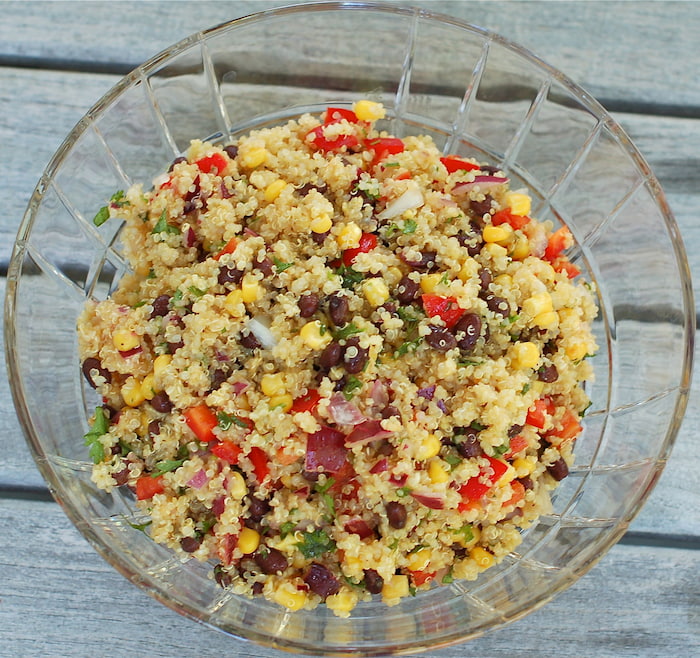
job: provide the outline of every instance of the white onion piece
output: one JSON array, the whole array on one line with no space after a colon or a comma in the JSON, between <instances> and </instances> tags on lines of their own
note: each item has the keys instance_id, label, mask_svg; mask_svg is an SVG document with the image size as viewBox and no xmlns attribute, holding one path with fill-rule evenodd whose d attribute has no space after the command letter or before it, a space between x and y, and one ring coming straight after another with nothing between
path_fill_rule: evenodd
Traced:
<instances>
[{"instance_id":1,"label":"white onion piece","mask_svg":"<svg viewBox=\"0 0 700 658\"><path fill-rule=\"evenodd\" d=\"M531 254L539 258L543 256L548 243L548 239L544 228L539 224L534 226L531 222L527 227L527 234L529 241Z\"/></svg>"},{"instance_id":2,"label":"white onion piece","mask_svg":"<svg viewBox=\"0 0 700 658\"><path fill-rule=\"evenodd\" d=\"M492 176L476 176L473 181L458 184L453 187L451 191L452 194L458 196L465 194L478 185L480 191L487 192L509 182L508 178Z\"/></svg>"},{"instance_id":3,"label":"white onion piece","mask_svg":"<svg viewBox=\"0 0 700 658\"><path fill-rule=\"evenodd\" d=\"M274 335L271 331L268 326L266 326L260 318L251 318L248 323L247 326L249 330L257 339L265 349L271 349L276 346L278 342Z\"/></svg>"},{"instance_id":4,"label":"white onion piece","mask_svg":"<svg viewBox=\"0 0 700 658\"><path fill-rule=\"evenodd\" d=\"M409 184L405 192L389 203L383 211L376 216L380 220L391 219L400 215L408 210L420 207L425 203L423 195L415 182L409 180Z\"/></svg>"},{"instance_id":5,"label":"white onion piece","mask_svg":"<svg viewBox=\"0 0 700 658\"><path fill-rule=\"evenodd\" d=\"M341 393L335 393L331 396L328 408L328 412L331 416L334 422L339 425L349 425L353 426L361 424L367 419L355 405L345 399Z\"/></svg>"}]
</instances>

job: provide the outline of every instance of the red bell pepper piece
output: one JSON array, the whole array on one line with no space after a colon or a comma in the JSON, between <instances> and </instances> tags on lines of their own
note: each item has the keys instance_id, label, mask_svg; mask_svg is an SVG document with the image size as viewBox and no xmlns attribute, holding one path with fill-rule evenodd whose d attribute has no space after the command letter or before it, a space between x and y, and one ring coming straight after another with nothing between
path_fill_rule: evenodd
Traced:
<instances>
[{"instance_id":1,"label":"red bell pepper piece","mask_svg":"<svg viewBox=\"0 0 700 658\"><path fill-rule=\"evenodd\" d=\"M229 161L223 154L218 153L214 153L195 162L199 169L204 173L210 173L215 169L217 174L221 175L226 168Z\"/></svg>"},{"instance_id":2,"label":"red bell pepper piece","mask_svg":"<svg viewBox=\"0 0 700 658\"><path fill-rule=\"evenodd\" d=\"M291 410L292 413L299 413L308 411L313 412L317 406L321 398L320 393L315 389L309 389L306 394L294 400Z\"/></svg>"},{"instance_id":3,"label":"red bell pepper piece","mask_svg":"<svg viewBox=\"0 0 700 658\"><path fill-rule=\"evenodd\" d=\"M165 489L164 482L164 476L162 475L155 477L146 475L138 478L136 482L136 495L138 500L144 500L151 499L155 494L163 493Z\"/></svg>"},{"instance_id":4,"label":"red bell pepper piece","mask_svg":"<svg viewBox=\"0 0 700 658\"><path fill-rule=\"evenodd\" d=\"M444 321L447 328L452 328L464 314L464 310L459 307L456 298L452 297L448 297L431 294L423 294L421 297L425 312L430 317L438 316Z\"/></svg>"},{"instance_id":5,"label":"red bell pepper piece","mask_svg":"<svg viewBox=\"0 0 700 658\"><path fill-rule=\"evenodd\" d=\"M436 572L430 572L415 570L417 571L410 571L411 578L413 582L416 587L420 586L434 579Z\"/></svg>"},{"instance_id":6,"label":"red bell pepper piece","mask_svg":"<svg viewBox=\"0 0 700 658\"><path fill-rule=\"evenodd\" d=\"M269 475L270 470L269 465L269 460L266 453L260 447L252 447L248 456L252 463L255 475L259 483L262 483Z\"/></svg>"},{"instance_id":7,"label":"red bell pepper piece","mask_svg":"<svg viewBox=\"0 0 700 658\"><path fill-rule=\"evenodd\" d=\"M547 436L555 436L560 438L563 440L568 440L576 438L581 432L583 428L579 421L579 417L572 411L567 409L557 427L547 432Z\"/></svg>"},{"instance_id":8,"label":"red bell pepper piece","mask_svg":"<svg viewBox=\"0 0 700 658\"><path fill-rule=\"evenodd\" d=\"M567 227L562 226L549 237L548 243L543 258L551 262L561 255L563 251L573 243L573 237Z\"/></svg>"},{"instance_id":9,"label":"red bell pepper piece","mask_svg":"<svg viewBox=\"0 0 700 658\"><path fill-rule=\"evenodd\" d=\"M374 151L374 155L371 165L372 167L383 160L389 155L397 154L402 152L406 149L402 139L393 137L386 137L384 138L378 138L366 141L365 144L368 149Z\"/></svg>"},{"instance_id":10,"label":"red bell pepper piece","mask_svg":"<svg viewBox=\"0 0 700 658\"><path fill-rule=\"evenodd\" d=\"M206 404L202 403L198 405L185 410L183 413L186 423L200 441L208 443L217 439L212 430L218 425L218 420L216 415Z\"/></svg>"},{"instance_id":11,"label":"red bell pepper piece","mask_svg":"<svg viewBox=\"0 0 700 658\"><path fill-rule=\"evenodd\" d=\"M238 242L237 238L233 237L226 244L221 251L216 254L213 258L218 261L224 254L232 253L236 250Z\"/></svg>"},{"instance_id":12,"label":"red bell pepper piece","mask_svg":"<svg viewBox=\"0 0 700 658\"><path fill-rule=\"evenodd\" d=\"M552 261L552 266L556 272L565 272L568 278L572 279L581 274L581 270L577 266L572 263L564 256L561 256Z\"/></svg>"},{"instance_id":13,"label":"red bell pepper piece","mask_svg":"<svg viewBox=\"0 0 700 658\"><path fill-rule=\"evenodd\" d=\"M531 407L528 410L526 418L526 423L539 429L543 429L545 425L547 414L552 415L554 409L554 405L549 397L544 397L535 401Z\"/></svg>"},{"instance_id":14,"label":"red bell pepper piece","mask_svg":"<svg viewBox=\"0 0 700 658\"><path fill-rule=\"evenodd\" d=\"M356 148L359 144L358 138L354 135L349 134L345 135L340 135L332 139L327 139L324 135L324 126L318 126L307 133L313 134L314 138L311 143L317 149L324 152L335 151L339 151L345 147L349 150Z\"/></svg>"},{"instance_id":15,"label":"red bell pepper piece","mask_svg":"<svg viewBox=\"0 0 700 658\"><path fill-rule=\"evenodd\" d=\"M463 159L453 155L448 155L440 158L440 160L450 174L461 170L470 171L479 170L480 166L464 160Z\"/></svg>"},{"instance_id":16,"label":"red bell pepper piece","mask_svg":"<svg viewBox=\"0 0 700 658\"><path fill-rule=\"evenodd\" d=\"M492 225L497 226L507 222L513 229L520 229L530 222L530 217L526 216L515 215L512 213L510 208L505 208L495 213L492 217Z\"/></svg>"},{"instance_id":17,"label":"red bell pepper piece","mask_svg":"<svg viewBox=\"0 0 700 658\"><path fill-rule=\"evenodd\" d=\"M517 454L523 451L527 448L528 444L527 439L522 435L518 434L510 440L509 451L504 455L504 459L508 460L513 458Z\"/></svg>"},{"instance_id":18,"label":"red bell pepper piece","mask_svg":"<svg viewBox=\"0 0 700 658\"><path fill-rule=\"evenodd\" d=\"M376 247L378 243L378 240L376 235L372 233L363 233L360 239L358 247L343 251L342 258L343 262L347 267L351 266L356 256L361 253L367 253Z\"/></svg>"},{"instance_id":19,"label":"red bell pepper piece","mask_svg":"<svg viewBox=\"0 0 700 658\"><path fill-rule=\"evenodd\" d=\"M459 512L469 508L469 504L482 498L495 483L501 478L508 468L508 464L504 461L488 456L486 458L489 462L493 473L486 477L485 483L483 477L486 470L483 466L480 474L471 478L458 490L465 506L458 505Z\"/></svg>"},{"instance_id":20,"label":"red bell pepper piece","mask_svg":"<svg viewBox=\"0 0 700 658\"><path fill-rule=\"evenodd\" d=\"M218 457L229 464L233 465L237 463L242 451L240 447L231 441L225 440L214 444L211 448L211 452Z\"/></svg>"},{"instance_id":21,"label":"red bell pepper piece","mask_svg":"<svg viewBox=\"0 0 700 658\"><path fill-rule=\"evenodd\" d=\"M512 492L511 498L502 505L505 507L516 505L519 501L523 499L525 495L525 487L521 482L517 480L513 480L510 484Z\"/></svg>"},{"instance_id":22,"label":"red bell pepper piece","mask_svg":"<svg viewBox=\"0 0 700 658\"><path fill-rule=\"evenodd\" d=\"M344 119L350 123L358 123L358 119L354 111L345 108L329 107L326 110L324 120L324 125L327 125L338 122Z\"/></svg>"},{"instance_id":23,"label":"red bell pepper piece","mask_svg":"<svg viewBox=\"0 0 700 658\"><path fill-rule=\"evenodd\" d=\"M359 535L358 536L362 539L373 536L374 532L364 519L357 517L351 519L345 523L344 528L346 532Z\"/></svg>"}]
</instances>

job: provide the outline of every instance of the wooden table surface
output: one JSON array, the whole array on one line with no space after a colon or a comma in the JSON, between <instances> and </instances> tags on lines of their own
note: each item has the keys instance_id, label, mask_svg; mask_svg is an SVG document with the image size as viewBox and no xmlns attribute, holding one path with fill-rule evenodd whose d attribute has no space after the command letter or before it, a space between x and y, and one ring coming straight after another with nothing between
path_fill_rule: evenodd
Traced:
<instances>
[{"instance_id":1,"label":"wooden table surface","mask_svg":"<svg viewBox=\"0 0 700 658\"><path fill-rule=\"evenodd\" d=\"M280 656L284 654L230 638L173 613L128 583L97 555L53 502L27 450L11 400L2 353L0 361L0 656ZM413 2L473 22L521 43L584 86L606 106L629 133L661 181L685 239L694 278L700 276L700 4L691 2L442 2ZM165 47L196 31L282 2L19 2L0 2L0 288L3 295L12 242L32 190L51 155L84 112L127 71ZM489 656L700 656L700 464L695 433L699 420L699 382L693 388L688 413L661 481L623 539L581 580L541 610L501 630L464 645L429 652L430 657Z\"/></svg>"}]
</instances>

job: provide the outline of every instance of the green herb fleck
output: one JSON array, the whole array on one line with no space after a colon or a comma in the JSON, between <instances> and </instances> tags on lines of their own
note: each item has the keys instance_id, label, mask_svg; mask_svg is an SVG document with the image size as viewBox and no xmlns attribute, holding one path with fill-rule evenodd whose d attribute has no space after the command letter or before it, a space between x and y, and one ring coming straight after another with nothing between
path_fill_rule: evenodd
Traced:
<instances>
[{"instance_id":1,"label":"green herb fleck","mask_svg":"<svg viewBox=\"0 0 700 658\"><path fill-rule=\"evenodd\" d=\"M296 529L296 523L292 521L288 521L280 524L280 535L283 540L286 537Z\"/></svg>"},{"instance_id":2,"label":"green herb fleck","mask_svg":"<svg viewBox=\"0 0 700 658\"><path fill-rule=\"evenodd\" d=\"M410 351L411 352L415 351L421 343L422 339L420 337L415 339L404 342L394 353L394 357L398 358L405 355Z\"/></svg>"},{"instance_id":3,"label":"green herb fleck","mask_svg":"<svg viewBox=\"0 0 700 658\"><path fill-rule=\"evenodd\" d=\"M443 458L452 468L458 465L462 462L462 458L456 451L450 450L445 453Z\"/></svg>"},{"instance_id":4,"label":"green herb fleck","mask_svg":"<svg viewBox=\"0 0 700 658\"><path fill-rule=\"evenodd\" d=\"M449 279L448 274L446 271L442 276L439 283L445 285L449 285Z\"/></svg>"},{"instance_id":5,"label":"green herb fleck","mask_svg":"<svg viewBox=\"0 0 700 658\"><path fill-rule=\"evenodd\" d=\"M353 322L346 324L343 328L339 329L334 332L334 338L337 340L342 340L346 339L352 335L362 333L364 329L358 328Z\"/></svg>"},{"instance_id":6,"label":"green herb fleck","mask_svg":"<svg viewBox=\"0 0 700 658\"><path fill-rule=\"evenodd\" d=\"M389 163L383 163L382 166L385 167L399 167L400 165L400 163L396 162L393 162Z\"/></svg>"},{"instance_id":7,"label":"green herb fleck","mask_svg":"<svg viewBox=\"0 0 700 658\"><path fill-rule=\"evenodd\" d=\"M133 309L139 308L143 306L147 303L147 300L141 300L132 306Z\"/></svg>"},{"instance_id":8,"label":"green herb fleck","mask_svg":"<svg viewBox=\"0 0 700 658\"><path fill-rule=\"evenodd\" d=\"M167 212L165 209L161 214L156 224L150 233L155 234L160 233L173 234L180 234L180 230L178 227L171 225L167 222Z\"/></svg>"},{"instance_id":9,"label":"green herb fleck","mask_svg":"<svg viewBox=\"0 0 700 658\"><path fill-rule=\"evenodd\" d=\"M391 542L389 546L390 550L396 550L398 547L399 543L399 539L397 538Z\"/></svg>"},{"instance_id":10,"label":"green herb fleck","mask_svg":"<svg viewBox=\"0 0 700 658\"><path fill-rule=\"evenodd\" d=\"M108 206L103 206L97 212L93 219L93 224L98 227L105 223L110 217L109 210Z\"/></svg>"},{"instance_id":11,"label":"green herb fleck","mask_svg":"<svg viewBox=\"0 0 700 658\"><path fill-rule=\"evenodd\" d=\"M496 446L492 448L493 452L493 457L498 457L504 455L510 448L509 442L508 443L500 445L501 446Z\"/></svg>"},{"instance_id":12,"label":"green herb fleck","mask_svg":"<svg viewBox=\"0 0 700 658\"><path fill-rule=\"evenodd\" d=\"M160 462L156 464L156 470L150 475L153 477L157 477L167 472L173 471L177 469L184 463L185 459L179 460L167 460Z\"/></svg>"},{"instance_id":13,"label":"green herb fleck","mask_svg":"<svg viewBox=\"0 0 700 658\"><path fill-rule=\"evenodd\" d=\"M218 427L225 431L229 429L234 421L235 416L228 414L224 412L218 412L217 415Z\"/></svg>"},{"instance_id":14,"label":"green herb fleck","mask_svg":"<svg viewBox=\"0 0 700 658\"><path fill-rule=\"evenodd\" d=\"M351 267L347 267L344 263L338 268L336 269L336 273L341 277L343 282L342 284L345 289L352 289L359 283L364 280L364 274L355 270Z\"/></svg>"},{"instance_id":15,"label":"green herb fleck","mask_svg":"<svg viewBox=\"0 0 700 658\"><path fill-rule=\"evenodd\" d=\"M453 573L453 569L451 566L449 570L442 578L441 581L442 584L449 584L453 582L454 580Z\"/></svg>"},{"instance_id":16,"label":"green herb fleck","mask_svg":"<svg viewBox=\"0 0 700 658\"><path fill-rule=\"evenodd\" d=\"M183 299L184 294L180 289L176 289L174 293L172 299L175 301L179 301Z\"/></svg>"},{"instance_id":17,"label":"green herb fleck","mask_svg":"<svg viewBox=\"0 0 700 658\"><path fill-rule=\"evenodd\" d=\"M110 203L114 206L119 208L130 205L123 190L118 190L120 191L115 192L110 199Z\"/></svg>"},{"instance_id":18,"label":"green herb fleck","mask_svg":"<svg viewBox=\"0 0 700 658\"><path fill-rule=\"evenodd\" d=\"M302 533L302 541L297 543L297 547L306 558L311 558L316 557L328 552L335 550L336 544L328 535L324 530L319 529L309 532Z\"/></svg>"},{"instance_id":19,"label":"green herb fleck","mask_svg":"<svg viewBox=\"0 0 700 658\"><path fill-rule=\"evenodd\" d=\"M415 586L411 584L409 584L409 592L410 596L415 597L417 594L417 590Z\"/></svg>"},{"instance_id":20,"label":"green herb fleck","mask_svg":"<svg viewBox=\"0 0 700 658\"><path fill-rule=\"evenodd\" d=\"M321 493L326 493L335 483L335 479L331 477L326 479L326 481L322 484L317 483L314 488L316 492Z\"/></svg>"},{"instance_id":21,"label":"green herb fleck","mask_svg":"<svg viewBox=\"0 0 700 658\"><path fill-rule=\"evenodd\" d=\"M278 273L283 272L293 266L296 263L292 262L286 263L277 258L278 257L273 256L272 259Z\"/></svg>"},{"instance_id":22,"label":"green herb fleck","mask_svg":"<svg viewBox=\"0 0 700 658\"><path fill-rule=\"evenodd\" d=\"M146 277L149 280L155 279L157 277L153 268L150 268L148 273Z\"/></svg>"},{"instance_id":23,"label":"green herb fleck","mask_svg":"<svg viewBox=\"0 0 700 658\"><path fill-rule=\"evenodd\" d=\"M335 505L334 500L332 495L326 492L320 494L321 498L328 510L330 514L331 519L334 519L336 514L335 509Z\"/></svg>"},{"instance_id":24,"label":"green herb fleck","mask_svg":"<svg viewBox=\"0 0 700 658\"><path fill-rule=\"evenodd\" d=\"M194 297L199 298L206 294L206 290L204 290L200 289L193 285L189 286L188 290Z\"/></svg>"},{"instance_id":25,"label":"green herb fleck","mask_svg":"<svg viewBox=\"0 0 700 658\"><path fill-rule=\"evenodd\" d=\"M108 432L109 422L102 407L99 406L95 408L94 420L90 430L84 436L84 444L89 447L89 455L95 464L101 463L105 457L105 452L104 447L100 441L99 438Z\"/></svg>"},{"instance_id":26,"label":"green herb fleck","mask_svg":"<svg viewBox=\"0 0 700 658\"><path fill-rule=\"evenodd\" d=\"M361 389L364 385L362 381L352 375L347 378L345 386L343 388L343 394L347 401L351 400L357 390Z\"/></svg>"},{"instance_id":27,"label":"green herb fleck","mask_svg":"<svg viewBox=\"0 0 700 658\"><path fill-rule=\"evenodd\" d=\"M405 497L409 495L411 491L410 487L405 486L400 488L396 491L397 496L401 498Z\"/></svg>"},{"instance_id":28,"label":"green herb fleck","mask_svg":"<svg viewBox=\"0 0 700 658\"><path fill-rule=\"evenodd\" d=\"M478 432L485 430L487 426L482 424L477 421L473 421L470 425L469 427L474 430Z\"/></svg>"},{"instance_id":29,"label":"green herb fleck","mask_svg":"<svg viewBox=\"0 0 700 658\"><path fill-rule=\"evenodd\" d=\"M477 366L481 364L482 362L478 360L470 359L462 359L458 360L458 366L462 367L473 366Z\"/></svg>"},{"instance_id":30,"label":"green herb fleck","mask_svg":"<svg viewBox=\"0 0 700 658\"><path fill-rule=\"evenodd\" d=\"M130 522L127 521L128 525L136 530L143 532L145 532L146 528L152 524L152 520L148 520L148 521L141 524L134 523Z\"/></svg>"},{"instance_id":31,"label":"green herb fleck","mask_svg":"<svg viewBox=\"0 0 700 658\"><path fill-rule=\"evenodd\" d=\"M404 226L402 230L403 234L411 234L415 232L417 228L417 223L414 219L409 219L404 222Z\"/></svg>"},{"instance_id":32,"label":"green herb fleck","mask_svg":"<svg viewBox=\"0 0 700 658\"><path fill-rule=\"evenodd\" d=\"M520 392L521 395L524 395L530 390L531 386L530 382L526 382Z\"/></svg>"},{"instance_id":33,"label":"green herb fleck","mask_svg":"<svg viewBox=\"0 0 700 658\"><path fill-rule=\"evenodd\" d=\"M467 523L460 527L459 529L453 530L453 534L460 535L462 536L464 543L469 543L474 539L473 526Z\"/></svg>"},{"instance_id":34,"label":"green herb fleck","mask_svg":"<svg viewBox=\"0 0 700 658\"><path fill-rule=\"evenodd\" d=\"M588 404L583 408L579 415L581 419L582 418L583 418L588 410L592 405L593 404L592 400L589 400Z\"/></svg>"}]
</instances>

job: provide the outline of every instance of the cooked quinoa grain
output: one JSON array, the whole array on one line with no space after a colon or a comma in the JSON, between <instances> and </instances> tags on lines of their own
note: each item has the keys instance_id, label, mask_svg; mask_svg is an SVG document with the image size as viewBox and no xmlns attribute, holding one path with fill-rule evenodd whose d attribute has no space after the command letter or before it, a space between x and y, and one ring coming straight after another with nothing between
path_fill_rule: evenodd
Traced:
<instances>
[{"instance_id":1,"label":"cooked quinoa grain","mask_svg":"<svg viewBox=\"0 0 700 658\"><path fill-rule=\"evenodd\" d=\"M94 464L93 481L107 492L118 486L133 490L137 506L153 520L146 532L184 558L216 562L213 576L221 586L243 595L261 595L294 611L325 603L336 615L347 616L358 602L379 596L390 606L412 592L457 579L473 579L512 551L520 542L520 530L550 510L549 493L568 474L587 399L581 384L592 376L587 357L597 351L590 327L596 311L591 292L564 253L574 240L568 231L530 217L530 196L510 190L504 173L461 156L443 157L428 137L395 138L373 127L384 114L382 106L362 100L354 109L329 108L320 119L307 114L282 126L257 130L224 147L196 141L147 192L139 186L116 193L95 221L123 221L122 242L132 269L109 300L88 304L77 323L82 369L87 381L104 399L85 438Z\"/></svg>"}]
</instances>

